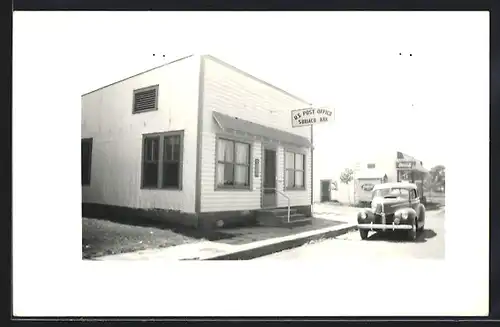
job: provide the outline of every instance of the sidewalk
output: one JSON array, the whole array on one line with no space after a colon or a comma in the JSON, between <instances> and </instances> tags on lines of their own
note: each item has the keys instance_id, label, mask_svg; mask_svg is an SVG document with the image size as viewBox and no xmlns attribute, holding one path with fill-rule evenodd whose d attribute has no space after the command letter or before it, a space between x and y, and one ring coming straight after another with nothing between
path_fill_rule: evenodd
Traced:
<instances>
[{"instance_id":1,"label":"sidewalk","mask_svg":"<svg viewBox=\"0 0 500 327\"><path fill-rule=\"evenodd\" d=\"M161 249L149 249L133 252L99 257L94 260L199 260L247 260L303 245L315 240L334 237L346 233L355 228L357 208L345 207L328 204L317 204L313 206L314 219L310 225L300 226L291 228L267 227L255 227L228 229L224 229L224 233L231 234L231 238L215 241L205 241L189 244L180 245Z\"/></svg>"}]
</instances>

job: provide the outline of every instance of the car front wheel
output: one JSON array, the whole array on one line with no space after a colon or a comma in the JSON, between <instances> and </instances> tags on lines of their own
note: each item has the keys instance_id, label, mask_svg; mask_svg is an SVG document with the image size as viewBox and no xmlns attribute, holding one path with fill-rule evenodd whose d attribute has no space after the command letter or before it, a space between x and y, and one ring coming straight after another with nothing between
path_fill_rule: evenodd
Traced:
<instances>
[{"instance_id":1,"label":"car front wheel","mask_svg":"<svg viewBox=\"0 0 500 327\"><path fill-rule=\"evenodd\" d=\"M366 240L368 237L368 235L369 231L365 229L360 229L359 232L360 232L360 236L362 240Z\"/></svg>"},{"instance_id":2,"label":"car front wheel","mask_svg":"<svg viewBox=\"0 0 500 327\"><path fill-rule=\"evenodd\" d=\"M416 222L414 222L411 229L408 232L408 237L410 241L415 241L417 238L417 226Z\"/></svg>"}]
</instances>

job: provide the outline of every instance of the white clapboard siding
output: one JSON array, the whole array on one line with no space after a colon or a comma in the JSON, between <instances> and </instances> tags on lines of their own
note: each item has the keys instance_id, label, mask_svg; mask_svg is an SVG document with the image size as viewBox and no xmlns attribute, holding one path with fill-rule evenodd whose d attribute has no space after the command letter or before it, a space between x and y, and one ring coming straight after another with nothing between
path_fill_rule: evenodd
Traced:
<instances>
[{"instance_id":1,"label":"white clapboard siding","mask_svg":"<svg viewBox=\"0 0 500 327\"><path fill-rule=\"evenodd\" d=\"M311 187L311 173L310 169L311 165L311 161L310 150L306 155L306 176L304 177L306 185L306 191L292 190L286 190L284 186L285 175L284 158L284 148L280 146L278 153L278 177L280 182L278 185L279 189L285 193L290 199L291 205L299 206L304 205L310 205L311 203L312 190ZM288 199L282 195L278 194L278 207L286 207L288 204Z\"/></svg>"},{"instance_id":2,"label":"white clapboard siding","mask_svg":"<svg viewBox=\"0 0 500 327\"><path fill-rule=\"evenodd\" d=\"M144 73L82 96L82 138L93 138L93 148L90 186L82 186L82 202L141 208L156 208L195 212L196 153L197 145L197 119L199 84L199 57L193 56ZM142 135L148 133L166 132L184 130L182 181L182 190L144 190L140 189L141 177ZM158 110L154 111L132 114L134 90L154 85L158 84Z\"/></svg>"},{"instance_id":3,"label":"white clapboard siding","mask_svg":"<svg viewBox=\"0 0 500 327\"><path fill-rule=\"evenodd\" d=\"M267 126L287 131L310 139L310 128L291 128L290 110L307 107L308 104L243 73L229 67L207 56L205 63L203 102L202 168L201 212L260 209L261 205L261 177L253 177L252 191L215 191L215 124L211 114L214 111ZM310 204L311 191L310 186L310 156L308 156L307 179L308 187L306 191L299 191L289 192L292 200L292 205L306 205ZM252 177L254 160L256 157L262 162L260 142L254 142L252 149ZM281 167L278 171L278 177L283 176L283 152L281 149L279 160ZM284 204L278 194L279 204Z\"/></svg>"}]
</instances>

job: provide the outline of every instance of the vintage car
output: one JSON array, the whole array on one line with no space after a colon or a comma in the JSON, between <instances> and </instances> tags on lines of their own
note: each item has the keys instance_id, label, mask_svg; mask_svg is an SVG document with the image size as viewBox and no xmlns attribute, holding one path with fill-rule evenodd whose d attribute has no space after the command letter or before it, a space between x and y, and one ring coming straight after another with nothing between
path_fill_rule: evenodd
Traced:
<instances>
[{"instance_id":1,"label":"vintage car","mask_svg":"<svg viewBox=\"0 0 500 327\"><path fill-rule=\"evenodd\" d=\"M362 240L367 240L369 231L406 231L410 240L416 240L419 232L424 229L425 219L425 207L420 201L417 185L410 183L383 183L375 186L372 191L372 195L371 208L362 209L357 215L358 229Z\"/></svg>"}]
</instances>

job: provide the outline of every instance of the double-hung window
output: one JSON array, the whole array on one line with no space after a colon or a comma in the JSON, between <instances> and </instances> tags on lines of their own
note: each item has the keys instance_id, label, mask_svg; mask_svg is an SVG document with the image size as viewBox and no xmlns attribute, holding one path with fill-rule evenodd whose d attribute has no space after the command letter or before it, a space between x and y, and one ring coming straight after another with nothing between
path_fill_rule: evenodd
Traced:
<instances>
[{"instance_id":1,"label":"double-hung window","mask_svg":"<svg viewBox=\"0 0 500 327\"><path fill-rule=\"evenodd\" d=\"M250 144L236 141L219 138L217 141L216 176L216 188L241 189L248 189L250 186Z\"/></svg>"},{"instance_id":2,"label":"double-hung window","mask_svg":"<svg viewBox=\"0 0 500 327\"><path fill-rule=\"evenodd\" d=\"M306 155L289 151L285 151L285 183L286 189L305 189L305 156Z\"/></svg>"},{"instance_id":3,"label":"double-hung window","mask_svg":"<svg viewBox=\"0 0 500 327\"><path fill-rule=\"evenodd\" d=\"M183 138L183 131L173 132L144 135L143 140L142 186L143 188L154 189L182 189L182 160Z\"/></svg>"}]
</instances>

